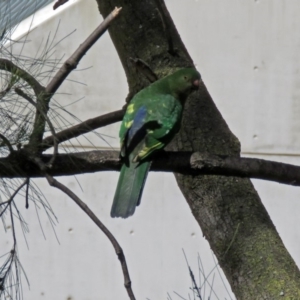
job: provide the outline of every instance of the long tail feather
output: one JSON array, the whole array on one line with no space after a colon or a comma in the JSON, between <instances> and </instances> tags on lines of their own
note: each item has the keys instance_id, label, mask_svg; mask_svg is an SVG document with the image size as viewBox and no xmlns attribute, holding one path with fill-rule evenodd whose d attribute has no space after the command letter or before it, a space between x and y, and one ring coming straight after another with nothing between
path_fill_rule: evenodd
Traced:
<instances>
[{"instance_id":1,"label":"long tail feather","mask_svg":"<svg viewBox=\"0 0 300 300\"><path fill-rule=\"evenodd\" d=\"M130 216L134 213L136 206L139 205L143 190L144 186L151 163L152 162L145 161L140 164L138 163L131 163L128 168L124 163L121 169L117 187L114 198L111 211L111 217L119 217L126 218Z\"/></svg>"}]
</instances>

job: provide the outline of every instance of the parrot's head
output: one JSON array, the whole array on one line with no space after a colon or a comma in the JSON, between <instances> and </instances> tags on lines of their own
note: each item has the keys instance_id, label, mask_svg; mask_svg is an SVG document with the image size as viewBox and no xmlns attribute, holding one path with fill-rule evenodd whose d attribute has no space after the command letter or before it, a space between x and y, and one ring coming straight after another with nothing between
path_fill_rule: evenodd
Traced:
<instances>
[{"instance_id":1,"label":"parrot's head","mask_svg":"<svg viewBox=\"0 0 300 300\"><path fill-rule=\"evenodd\" d=\"M201 81L201 76L199 72L194 68L185 68L177 71L171 75L169 76L171 80L169 82L170 87L172 91L173 92L181 98L185 98L193 91L198 89Z\"/></svg>"}]
</instances>

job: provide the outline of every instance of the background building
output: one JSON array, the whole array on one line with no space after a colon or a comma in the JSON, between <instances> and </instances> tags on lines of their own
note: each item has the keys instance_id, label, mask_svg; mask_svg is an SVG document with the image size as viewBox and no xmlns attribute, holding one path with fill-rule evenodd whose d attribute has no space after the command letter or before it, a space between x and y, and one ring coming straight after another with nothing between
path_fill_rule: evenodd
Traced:
<instances>
[{"instance_id":1,"label":"background building","mask_svg":"<svg viewBox=\"0 0 300 300\"><path fill-rule=\"evenodd\" d=\"M252 1L218 0L165 0L181 36L218 108L231 129L241 142L242 155L299 164L300 126L300 103L299 16L300 2L295 0ZM178 187L172 174L151 173L145 188L141 206L137 208L135 215L128 219L111 219L109 213L118 176L116 172L101 172L93 174L60 179L89 205L119 241L126 255L133 286L137 299L168 299L168 292L173 299L181 299L173 291L187 299L191 282L182 248L194 272L198 277L198 255L200 256L207 276L213 270L208 280L211 284L215 272L213 299L231 299L220 279L212 253ZM26 237L28 241L28 250L20 229L18 229L20 258L30 283L30 290L23 279L24 299L127 299L119 263L112 247L106 238L73 202L56 190L49 187L44 179L37 179L37 183L49 201L59 221L55 228L56 235L46 215L40 210L41 223L47 239L44 239L34 207L23 211L31 232ZM65 107L82 120L122 108L128 90L124 72L107 32L87 54L59 90L52 105L53 111L58 112L73 124L78 123L60 108ZM71 0L66 4L53 12L51 3L20 24L14 33L13 39L27 40L26 45L16 44L11 46L13 53L31 57L41 52L45 44L52 40L51 58L62 58L63 62L97 26L102 20L94 0ZM300 233L297 227L300 209L299 188L268 182L252 180L286 246L298 265L300 265ZM93 133L71 143L78 149L118 149L118 124L96 130L104 139ZM11 246L11 237L9 228L6 235L1 230L1 244ZM207 283L205 300L211 292ZM49 78L43 78L45 84Z\"/></svg>"}]
</instances>

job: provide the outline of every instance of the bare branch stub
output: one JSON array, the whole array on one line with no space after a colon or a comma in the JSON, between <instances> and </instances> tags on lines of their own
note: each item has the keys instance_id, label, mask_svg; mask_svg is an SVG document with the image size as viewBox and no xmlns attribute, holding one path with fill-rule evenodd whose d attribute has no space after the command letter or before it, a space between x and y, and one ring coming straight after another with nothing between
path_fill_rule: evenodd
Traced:
<instances>
[{"instance_id":1,"label":"bare branch stub","mask_svg":"<svg viewBox=\"0 0 300 300\"><path fill-rule=\"evenodd\" d=\"M119 14L122 8L118 8L116 7L103 21L94 31L77 49L65 62L58 72L54 76L46 88L46 94L54 94L65 79L70 73L70 72L76 68L78 64L81 59L86 53L95 43L106 31L111 23Z\"/></svg>"},{"instance_id":2,"label":"bare branch stub","mask_svg":"<svg viewBox=\"0 0 300 300\"><path fill-rule=\"evenodd\" d=\"M53 10L55 10L60 6L61 6L70 0L59 0L56 2L55 3L53 7Z\"/></svg>"}]
</instances>

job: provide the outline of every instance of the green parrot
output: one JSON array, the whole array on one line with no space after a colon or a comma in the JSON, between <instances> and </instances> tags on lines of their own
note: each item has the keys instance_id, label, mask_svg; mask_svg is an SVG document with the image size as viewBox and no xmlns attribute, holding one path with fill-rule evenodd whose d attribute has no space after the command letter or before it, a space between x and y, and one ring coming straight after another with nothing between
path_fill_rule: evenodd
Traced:
<instances>
[{"instance_id":1,"label":"green parrot","mask_svg":"<svg viewBox=\"0 0 300 300\"><path fill-rule=\"evenodd\" d=\"M151 163L151 154L167 145L178 131L180 127L181 120L184 102L188 96L193 90L198 89L201 77L198 71L193 68L184 68L153 83L139 92L133 97L128 106L121 125L119 134L121 146L120 155L123 162L111 210L111 217L118 217L127 218L133 214L136 206L140 204L142 194L145 182Z\"/></svg>"}]
</instances>

